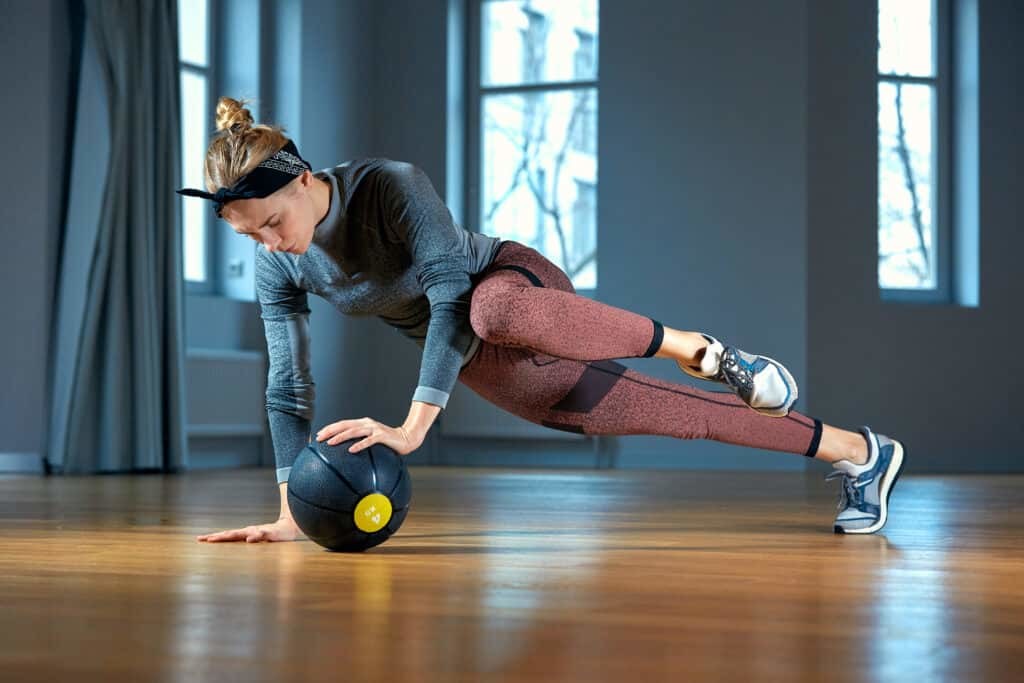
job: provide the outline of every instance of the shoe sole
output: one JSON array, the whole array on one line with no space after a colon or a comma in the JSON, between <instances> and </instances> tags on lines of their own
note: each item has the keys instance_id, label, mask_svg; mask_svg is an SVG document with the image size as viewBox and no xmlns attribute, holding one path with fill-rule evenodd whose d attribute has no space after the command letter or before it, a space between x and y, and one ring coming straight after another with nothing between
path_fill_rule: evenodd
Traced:
<instances>
[{"instance_id":1,"label":"shoe sole","mask_svg":"<svg viewBox=\"0 0 1024 683\"><path fill-rule=\"evenodd\" d=\"M894 461L896 465L896 474L889 479L882 478L880 499L881 503L879 520L870 526L862 529L853 529L847 530L838 525L834 525L834 532L844 534L866 534L873 533L881 529L887 521L888 501L892 491L902 472L905 461L905 450L903 445L900 441L893 439L894 446L893 459L887 471L891 473Z\"/></svg>"},{"instance_id":2,"label":"shoe sole","mask_svg":"<svg viewBox=\"0 0 1024 683\"><path fill-rule=\"evenodd\" d=\"M781 407L776 408L760 409L747 405L757 413L771 417L782 418L788 415L793 404L795 403L799 396L798 386L795 379L784 365L775 359L765 356L758 356L761 358L772 363L775 367L779 369L788 383L793 388L792 394L789 401ZM723 383L697 373L677 359L677 366L685 373L695 378L720 384Z\"/></svg>"},{"instance_id":3,"label":"shoe sole","mask_svg":"<svg viewBox=\"0 0 1024 683\"><path fill-rule=\"evenodd\" d=\"M782 407L769 409L759 409L747 406L759 413L771 417L786 417L789 413L792 406L795 403L799 396L797 383L789 371L783 364L776 360L766 356L759 356L762 358L774 364L782 373L788 383L792 388L792 394L787 402Z\"/></svg>"}]
</instances>

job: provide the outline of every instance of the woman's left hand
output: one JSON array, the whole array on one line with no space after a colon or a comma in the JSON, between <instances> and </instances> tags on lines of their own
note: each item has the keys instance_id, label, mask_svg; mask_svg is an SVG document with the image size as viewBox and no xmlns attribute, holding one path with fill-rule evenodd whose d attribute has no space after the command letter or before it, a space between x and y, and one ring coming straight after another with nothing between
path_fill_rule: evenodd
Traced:
<instances>
[{"instance_id":1,"label":"woman's left hand","mask_svg":"<svg viewBox=\"0 0 1024 683\"><path fill-rule=\"evenodd\" d=\"M373 444L380 443L385 445L400 455L405 455L417 449L422 443L404 427L390 427L368 417L358 419L341 420L324 426L316 435L316 440L320 442L327 440L327 445L336 445L344 441L358 437L366 437L356 443L347 450L353 453L358 452Z\"/></svg>"}]
</instances>

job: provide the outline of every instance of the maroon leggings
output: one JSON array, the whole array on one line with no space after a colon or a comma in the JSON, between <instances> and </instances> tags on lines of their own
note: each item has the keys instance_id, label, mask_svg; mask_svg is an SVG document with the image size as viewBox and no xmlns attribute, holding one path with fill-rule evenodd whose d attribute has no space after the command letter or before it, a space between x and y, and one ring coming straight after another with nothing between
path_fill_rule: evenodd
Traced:
<instances>
[{"instance_id":1,"label":"maroon leggings","mask_svg":"<svg viewBox=\"0 0 1024 683\"><path fill-rule=\"evenodd\" d=\"M654 356L662 343L663 327L657 320L577 295L567 275L539 252L516 241L505 240L488 268L474 277L470 313L471 325L482 341L474 359L460 371L459 380L484 399L528 421L559 430L596 435L652 434L687 439L705 439L814 457L821 437L822 422L794 411L782 418L767 416L753 410L731 391L706 391L644 375L611 359Z\"/></svg>"}]
</instances>

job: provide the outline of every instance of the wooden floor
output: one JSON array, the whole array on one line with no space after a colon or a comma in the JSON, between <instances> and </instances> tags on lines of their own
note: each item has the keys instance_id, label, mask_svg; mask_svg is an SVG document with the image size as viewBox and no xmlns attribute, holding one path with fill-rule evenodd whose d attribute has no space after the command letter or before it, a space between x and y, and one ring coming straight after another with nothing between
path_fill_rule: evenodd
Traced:
<instances>
[{"instance_id":1,"label":"wooden floor","mask_svg":"<svg viewBox=\"0 0 1024 683\"><path fill-rule=\"evenodd\" d=\"M0 680L7 681L592 681L1020 681L1024 667L1024 476L901 477L883 536L844 536L831 533L838 482L822 482L822 474L517 470L414 468L412 510L402 529L386 543L361 555L329 553L309 541L274 544L200 544L196 534L276 518L278 497L270 469L168 476L0 479Z\"/></svg>"}]
</instances>

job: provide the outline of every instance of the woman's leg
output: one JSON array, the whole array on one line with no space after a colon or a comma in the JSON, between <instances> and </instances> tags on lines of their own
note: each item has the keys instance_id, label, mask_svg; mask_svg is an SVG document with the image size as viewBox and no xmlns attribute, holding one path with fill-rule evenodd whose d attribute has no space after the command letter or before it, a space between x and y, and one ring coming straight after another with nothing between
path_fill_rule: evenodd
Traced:
<instances>
[{"instance_id":1,"label":"woman's leg","mask_svg":"<svg viewBox=\"0 0 1024 683\"><path fill-rule=\"evenodd\" d=\"M644 375L611 360L587 361L560 358L526 349L496 345L483 341L473 360L460 372L460 381L488 401L531 422L559 430L598 435L654 434L684 439L709 439L734 444L793 453L815 457L820 442L821 423L794 411L782 418L764 416L751 409L732 393L705 391Z\"/></svg>"},{"instance_id":2,"label":"woman's leg","mask_svg":"<svg viewBox=\"0 0 1024 683\"><path fill-rule=\"evenodd\" d=\"M580 360L601 360L630 357L653 357L662 345L665 329L658 320L577 295L567 275L538 251L514 241L503 241L494 261L478 278L473 290L470 311L471 324L481 339L494 345L530 349L561 358Z\"/></svg>"},{"instance_id":3,"label":"woman's leg","mask_svg":"<svg viewBox=\"0 0 1024 683\"><path fill-rule=\"evenodd\" d=\"M535 250L513 241L505 241L491 266L480 275L471 298L470 319L483 342L473 361L462 370L460 380L485 399L529 421L554 428L588 434L655 434L687 439L707 439L831 460L857 457L859 434L836 429L792 410L784 419L758 414L733 393L705 391L638 373L611 359L655 356L661 348L665 329L653 319L576 295L566 274Z\"/></svg>"}]
</instances>

